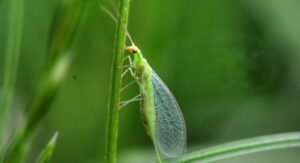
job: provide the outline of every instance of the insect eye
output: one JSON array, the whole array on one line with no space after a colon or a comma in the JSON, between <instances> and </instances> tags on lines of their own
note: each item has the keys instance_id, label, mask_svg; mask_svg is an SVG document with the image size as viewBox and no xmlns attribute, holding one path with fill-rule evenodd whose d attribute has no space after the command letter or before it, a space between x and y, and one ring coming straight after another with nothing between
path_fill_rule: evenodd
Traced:
<instances>
[{"instance_id":1,"label":"insect eye","mask_svg":"<svg viewBox=\"0 0 300 163\"><path fill-rule=\"evenodd\" d=\"M138 52L138 48L137 47L133 45L134 46L126 47L125 50L127 51L134 54Z\"/></svg>"}]
</instances>

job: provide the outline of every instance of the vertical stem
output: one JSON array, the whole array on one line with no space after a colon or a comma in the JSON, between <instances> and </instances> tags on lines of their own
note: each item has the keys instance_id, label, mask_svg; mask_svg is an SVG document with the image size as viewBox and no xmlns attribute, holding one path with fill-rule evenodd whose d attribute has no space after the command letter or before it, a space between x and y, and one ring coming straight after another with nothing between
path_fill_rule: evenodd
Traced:
<instances>
[{"instance_id":1,"label":"vertical stem","mask_svg":"<svg viewBox=\"0 0 300 163\"><path fill-rule=\"evenodd\" d=\"M8 36L7 34L8 40L6 48L4 73L4 79L2 97L0 100L0 154L3 150L4 142L3 137L4 137L7 118L8 112L13 94L13 90L16 78L20 49L22 34L22 30L23 8L23 0L9 0L9 14Z\"/></svg>"},{"instance_id":2,"label":"vertical stem","mask_svg":"<svg viewBox=\"0 0 300 163\"><path fill-rule=\"evenodd\" d=\"M105 159L105 163L115 163L117 154L117 138L118 130L119 112L118 108L120 98L120 94L121 78L123 62L124 49L126 40L126 35L128 19L129 12L130 0L120 0L120 5L119 9L120 17L118 18L117 25L115 43L113 60L112 71L110 91L109 103L108 112L107 129L106 134Z\"/></svg>"}]
</instances>

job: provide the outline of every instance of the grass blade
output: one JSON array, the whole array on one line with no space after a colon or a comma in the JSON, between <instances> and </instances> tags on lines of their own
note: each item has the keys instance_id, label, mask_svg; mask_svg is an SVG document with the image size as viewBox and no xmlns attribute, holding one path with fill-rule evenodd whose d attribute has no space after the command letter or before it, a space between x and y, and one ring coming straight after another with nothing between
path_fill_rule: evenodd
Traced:
<instances>
[{"instance_id":1,"label":"grass blade","mask_svg":"<svg viewBox=\"0 0 300 163\"><path fill-rule=\"evenodd\" d=\"M39 124L45 116L49 110L52 102L68 70L71 63L72 54L67 54L56 59L54 63L44 72L38 84L38 88L37 89L34 97L27 107L24 117L20 124L17 128L7 149L4 158L4 162L11 163L17 163L22 162L23 156L25 152L28 140Z\"/></svg>"},{"instance_id":2,"label":"grass blade","mask_svg":"<svg viewBox=\"0 0 300 163\"><path fill-rule=\"evenodd\" d=\"M212 147L189 153L185 155L180 158L173 160L168 160L171 162L208 162L220 160L233 157L264 151L279 149L296 147L300 147L300 132L296 132L292 133L277 134L265 136L258 137L237 141L232 142L221 145L219 145Z\"/></svg>"},{"instance_id":3,"label":"grass blade","mask_svg":"<svg viewBox=\"0 0 300 163\"><path fill-rule=\"evenodd\" d=\"M73 0L71 1L65 1L64 3L63 12L60 12L58 24L54 30L52 41L50 43L49 55L49 59L45 65L45 68L38 82L37 87L32 98L27 106L24 114L24 118L20 124L17 128L9 145L7 150L5 152L3 161L6 163L17 163L22 162L28 140L39 124L43 119L49 110L52 102L59 89L59 88L62 83L65 76L66 76L73 57L73 55L70 51L70 46L74 40L75 35L78 31L78 27L83 18L88 1L86 0Z\"/></svg>"},{"instance_id":4,"label":"grass blade","mask_svg":"<svg viewBox=\"0 0 300 163\"><path fill-rule=\"evenodd\" d=\"M24 4L23 0L9 0L9 12L8 39L5 56L4 78L2 98L0 100L0 156L3 151L4 143L3 136L4 136L7 118L8 112L12 98L13 91L16 78L17 74L18 63L20 52L21 41L22 37L23 12Z\"/></svg>"},{"instance_id":5,"label":"grass blade","mask_svg":"<svg viewBox=\"0 0 300 163\"><path fill-rule=\"evenodd\" d=\"M41 152L36 162L37 163L50 163L51 158L55 148L57 140L58 134L58 132L56 132L50 140L47 145Z\"/></svg>"}]
</instances>

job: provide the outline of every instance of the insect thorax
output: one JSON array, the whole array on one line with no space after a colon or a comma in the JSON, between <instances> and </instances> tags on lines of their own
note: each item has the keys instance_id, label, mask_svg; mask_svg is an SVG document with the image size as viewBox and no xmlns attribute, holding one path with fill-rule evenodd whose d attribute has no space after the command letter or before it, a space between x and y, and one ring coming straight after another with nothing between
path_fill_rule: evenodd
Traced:
<instances>
[{"instance_id":1,"label":"insect thorax","mask_svg":"<svg viewBox=\"0 0 300 163\"><path fill-rule=\"evenodd\" d=\"M135 74L136 79L140 81L143 80L143 79L145 76L147 72L149 66L147 62L144 58L136 57L135 55L134 64L133 62L133 67Z\"/></svg>"}]
</instances>

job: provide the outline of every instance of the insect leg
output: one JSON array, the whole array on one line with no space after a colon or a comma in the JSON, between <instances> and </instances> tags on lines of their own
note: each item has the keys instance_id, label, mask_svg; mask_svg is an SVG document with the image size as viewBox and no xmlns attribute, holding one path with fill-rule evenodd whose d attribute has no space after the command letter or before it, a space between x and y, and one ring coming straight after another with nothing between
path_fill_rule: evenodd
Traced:
<instances>
[{"instance_id":1,"label":"insect leg","mask_svg":"<svg viewBox=\"0 0 300 163\"><path fill-rule=\"evenodd\" d=\"M129 65L126 65L122 67L124 68L128 68L123 72L122 77L124 77L127 72L130 71L131 75L134 76L133 74L134 74L131 68L132 62L130 55L127 55L123 60L123 62L127 60L129 61Z\"/></svg>"},{"instance_id":2,"label":"insect leg","mask_svg":"<svg viewBox=\"0 0 300 163\"><path fill-rule=\"evenodd\" d=\"M128 71L129 71L132 76L134 77L134 75L133 71L131 67L128 67L122 74L122 78L125 76Z\"/></svg>"},{"instance_id":3,"label":"insect leg","mask_svg":"<svg viewBox=\"0 0 300 163\"><path fill-rule=\"evenodd\" d=\"M131 67L132 63L131 59L129 58L131 57L125 57L128 58L128 59L130 63L129 67L128 65L123 66L128 68L123 72L122 77L123 78L128 71L130 72L133 77L135 76ZM124 59L125 59L125 58L124 57Z\"/></svg>"},{"instance_id":4,"label":"insect leg","mask_svg":"<svg viewBox=\"0 0 300 163\"><path fill-rule=\"evenodd\" d=\"M123 68L127 68L131 67L131 65L123 65Z\"/></svg>"},{"instance_id":5,"label":"insect leg","mask_svg":"<svg viewBox=\"0 0 300 163\"><path fill-rule=\"evenodd\" d=\"M130 65L132 65L132 60L130 56L131 55L127 55L127 56L123 58L123 62L127 60L128 60Z\"/></svg>"},{"instance_id":6,"label":"insect leg","mask_svg":"<svg viewBox=\"0 0 300 163\"><path fill-rule=\"evenodd\" d=\"M129 62L130 63L122 66L123 67L117 67L120 68L124 68L122 69L131 67L132 63L132 61L129 55L127 55L127 56L123 58L123 62L125 62L127 59Z\"/></svg>"},{"instance_id":7,"label":"insect leg","mask_svg":"<svg viewBox=\"0 0 300 163\"><path fill-rule=\"evenodd\" d=\"M120 102L119 105L119 109L120 109L129 104L130 103L134 102L139 101L142 99L143 99L140 93L139 95L138 95L127 101Z\"/></svg>"},{"instance_id":8,"label":"insect leg","mask_svg":"<svg viewBox=\"0 0 300 163\"><path fill-rule=\"evenodd\" d=\"M133 84L136 83L136 80L134 80L132 81L120 89L120 92L124 91L124 90Z\"/></svg>"},{"instance_id":9,"label":"insect leg","mask_svg":"<svg viewBox=\"0 0 300 163\"><path fill-rule=\"evenodd\" d=\"M129 71L130 67L126 69L122 74L122 78L125 76L128 71Z\"/></svg>"},{"instance_id":10,"label":"insect leg","mask_svg":"<svg viewBox=\"0 0 300 163\"><path fill-rule=\"evenodd\" d=\"M132 61L131 57L130 56L131 55L129 55L124 58L128 58L129 63L130 65L129 70L132 76L134 77L134 74L131 67L133 62Z\"/></svg>"}]
</instances>

